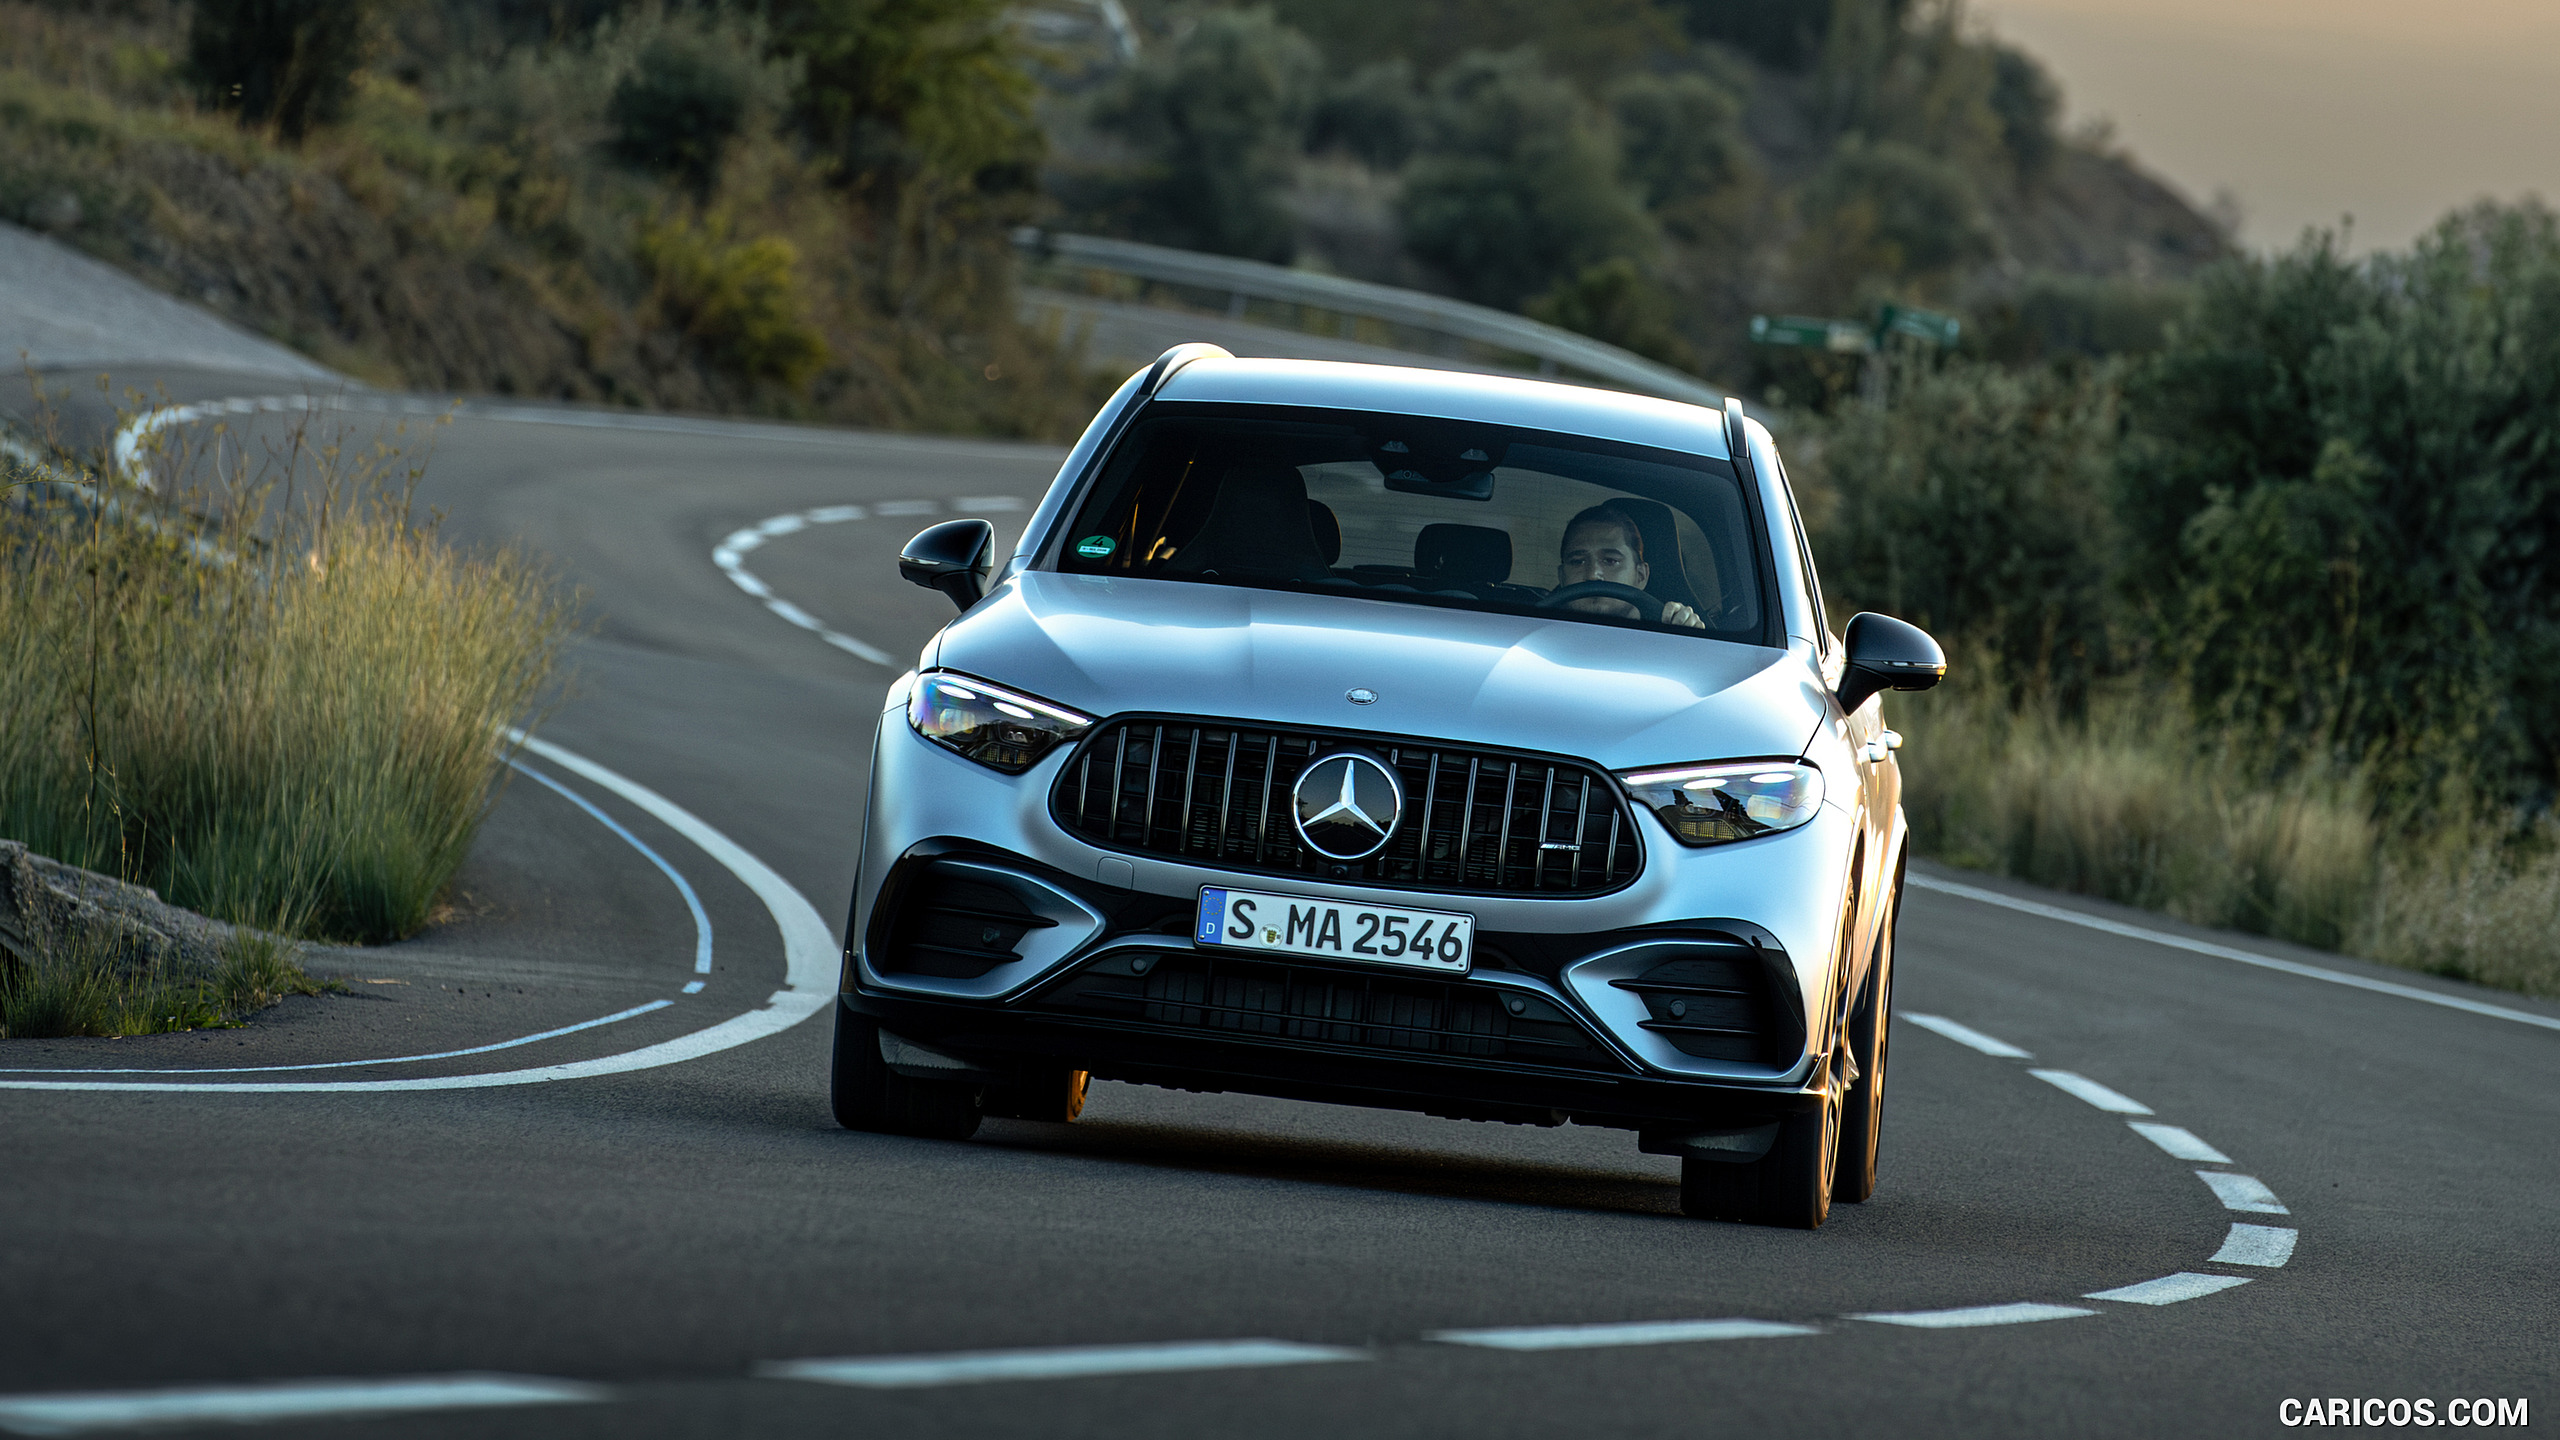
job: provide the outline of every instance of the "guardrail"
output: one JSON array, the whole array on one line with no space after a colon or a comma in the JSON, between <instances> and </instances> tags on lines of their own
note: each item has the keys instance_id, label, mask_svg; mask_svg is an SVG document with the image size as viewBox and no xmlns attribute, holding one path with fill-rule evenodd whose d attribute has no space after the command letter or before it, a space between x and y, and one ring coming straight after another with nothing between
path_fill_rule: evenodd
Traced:
<instances>
[{"instance_id":1,"label":"guardrail","mask_svg":"<svg viewBox=\"0 0 2560 1440\"><path fill-rule=\"evenodd\" d=\"M1150 288L1172 291L1171 298L1239 320L1256 320L1429 354L1464 355L1545 375L1589 379L1609 386L1720 409L1725 395L1693 377L1603 342L1507 312L1391 286L1136 242L1022 227L1013 239L1036 275L1078 272L1120 280L1093 290L1097 299L1133 299Z\"/></svg>"}]
</instances>

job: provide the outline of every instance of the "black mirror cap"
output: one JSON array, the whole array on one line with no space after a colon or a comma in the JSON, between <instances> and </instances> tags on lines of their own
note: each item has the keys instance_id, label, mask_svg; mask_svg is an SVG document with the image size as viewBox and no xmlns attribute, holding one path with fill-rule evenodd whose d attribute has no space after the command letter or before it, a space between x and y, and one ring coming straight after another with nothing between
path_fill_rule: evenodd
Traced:
<instances>
[{"instance_id":1,"label":"black mirror cap","mask_svg":"<svg viewBox=\"0 0 2560 1440\"><path fill-rule=\"evenodd\" d=\"M939 523L920 532L907 543L899 558L900 575L913 584L937 590L949 596L960 610L966 611L985 595L993 565L994 532L992 524L982 519L964 519Z\"/></svg>"},{"instance_id":2,"label":"black mirror cap","mask_svg":"<svg viewBox=\"0 0 2560 1440\"><path fill-rule=\"evenodd\" d=\"M1846 628L1846 665L1837 695L1844 713L1856 711L1867 699L1884 690L1921 691L1935 687L1946 673L1946 657L1937 642L1923 630L1899 619L1872 612L1855 614Z\"/></svg>"}]
</instances>

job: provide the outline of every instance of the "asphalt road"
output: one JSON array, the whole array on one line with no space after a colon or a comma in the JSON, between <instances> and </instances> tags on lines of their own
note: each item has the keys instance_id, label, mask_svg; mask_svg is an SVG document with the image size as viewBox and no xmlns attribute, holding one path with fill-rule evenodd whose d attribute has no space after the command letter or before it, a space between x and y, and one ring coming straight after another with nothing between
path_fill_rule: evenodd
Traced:
<instances>
[{"instance_id":1,"label":"asphalt road","mask_svg":"<svg viewBox=\"0 0 2560 1440\"><path fill-rule=\"evenodd\" d=\"M534 1380L409 1394L486 1405L352 1417L363 1388L304 1391L319 1414L258 1423L259 1435L1800 1435L2215 1435L2277 1432L2286 1398L2512 1401L2549 1426L2560 1312L2560 1030L2308 978L1921 889L1905 909L1881 1193L1806 1235L1680 1217L1675 1166L1612 1131L1491 1126L1306 1104L1100 1085L1074 1127L995 1121L963 1144L845 1133L827 1116L825 1019L790 1024L789 906L632 796L540 756L527 762L594 810L524 776L503 797L444 920L410 943L323 958L356 993L288 1003L243 1032L0 1045L1 1080L205 1088L0 1090L0 1429L129 1421L171 1386L497 1374ZM892 671L826 642L828 632L910 657L948 608L894 576L898 544L954 505L1017 523L1059 459L1050 448L518 410L462 417L441 432L425 493L455 544L517 543L551 557L592 607L574 690L541 734L697 817L841 927L870 731ZM1302 1348L1105 1354L1130 1373L990 1380L964 1365L912 1368L897 1387L771 1373L777 1362L1242 1340ZM1742 1318L1769 1325L1533 1349L1455 1343L1443 1332ZM2242 949L2548 1018L2560 1007L2224 935ZM773 1034L647 1069L612 1062L756 1014ZM737 564L810 623L788 622L713 563L724 538L782 516ZM2085 1296L2182 1274L2246 1282L2163 1305ZM2180 937L2205 931L1973 876L1957 879ZM2234 1223L2295 1235L2280 1267L2234 1260ZM2032 1072L2084 1076L2156 1113L2113 1113ZM276 381L177 375L180 398L269 393ZM2178 1158L2127 1119L2187 1130L2228 1162ZM2033 1057L1992 1056L1911 1021L1943 1016ZM522 1083L317 1090L213 1089L242 1083L386 1086L496 1074ZM707 976L687 899L632 841L682 875L712 936ZM479 1054L447 1055L635 1011L618 1020ZM115 1397L83 1411L32 1404L68 1391ZM284 1391L236 1392L244 1416Z\"/></svg>"}]
</instances>

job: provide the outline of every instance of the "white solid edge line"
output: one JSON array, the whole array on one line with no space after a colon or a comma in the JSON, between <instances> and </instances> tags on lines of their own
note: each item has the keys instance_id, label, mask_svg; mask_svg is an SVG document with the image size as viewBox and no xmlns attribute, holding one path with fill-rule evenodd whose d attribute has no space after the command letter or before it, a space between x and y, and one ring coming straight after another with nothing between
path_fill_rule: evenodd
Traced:
<instances>
[{"instance_id":1,"label":"white solid edge line","mask_svg":"<svg viewBox=\"0 0 2560 1440\"><path fill-rule=\"evenodd\" d=\"M589 1402L607 1398L602 1388L568 1381L492 1374L460 1374L371 1380L304 1380L117 1392L76 1392L0 1396L0 1428L24 1436L58 1436L193 1423L244 1423L353 1414Z\"/></svg>"},{"instance_id":2,"label":"white solid edge line","mask_svg":"<svg viewBox=\"0 0 2560 1440\"><path fill-rule=\"evenodd\" d=\"M2223 1246L2206 1263L2276 1268L2286 1265L2292 1256L2298 1239L2298 1230L2233 1221Z\"/></svg>"},{"instance_id":3,"label":"white solid edge line","mask_svg":"<svg viewBox=\"0 0 2560 1440\"><path fill-rule=\"evenodd\" d=\"M2033 1059L2032 1053L1946 1017L1931 1014L1903 1011L1897 1017L1910 1021L1953 1041L1995 1058Z\"/></svg>"},{"instance_id":4,"label":"white solid edge line","mask_svg":"<svg viewBox=\"0 0 2560 1440\"><path fill-rule=\"evenodd\" d=\"M2217 1164L2232 1164L2229 1156L2182 1127L2139 1121L2128 1121L2128 1126L2175 1159Z\"/></svg>"},{"instance_id":5,"label":"white solid edge line","mask_svg":"<svg viewBox=\"0 0 2560 1440\"><path fill-rule=\"evenodd\" d=\"M1435 1342L1516 1351L1537 1351L1814 1335L1822 1332L1816 1326L1742 1318L1704 1320L1606 1323L1555 1326L1433 1331L1425 1337Z\"/></svg>"},{"instance_id":6,"label":"white solid edge line","mask_svg":"<svg viewBox=\"0 0 2560 1440\"><path fill-rule=\"evenodd\" d=\"M1267 1339L1224 1340L787 1361L757 1366L755 1373L760 1377L875 1388L902 1388L950 1384L1253 1367L1362 1360L1369 1357L1361 1350Z\"/></svg>"},{"instance_id":7,"label":"white solid edge line","mask_svg":"<svg viewBox=\"0 0 2560 1440\"><path fill-rule=\"evenodd\" d=\"M2289 1214L2288 1208L2282 1204L2272 1190L2256 1177L2231 1172L2198 1170L2194 1173L2203 1180L2227 1209L2252 1213Z\"/></svg>"},{"instance_id":8,"label":"white solid edge line","mask_svg":"<svg viewBox=\"0 0 2560 1440\"><path fill-rule=\"evenodd\" d=\"M2038 1303L2009 1304L1920 1311L1852 1314L1844 1318L1916 1328L1969 1328L2029 1323L2098 1314L2090 1308Z\"/></svg>"},{"instance_id":9,"label":"white solid edge line","mask_svg":"<svg viewBox=\"0 0 2560 1440\"><path fill-rule=\"evenodd\" d=\"M2560 1031L2560 1017L2545 1016L2392 982L2364 977L2114 921L1965 884L1914 873L1906 876L1906 884L2124 937L2308 978L2445 1007L2473 1014Z\"/></svg>"},{"instance_id":10,"label":"white solid edge line","mask_svg":"<svg viewBox=\"0 0 2560 1440\"><path fill-rule=\"evenodd\" d=\"M730 870L766 905L783 939L786 958L786 984L768 997L766 1008L741 1014L691 1034L629 1052L578 1062L510 1071L401 1080L195 1083L0 1079L0 1089L237 1093L360 1093L481 1088L535 1084L624 1073L686 1062L781 1033L835 1001L842 957L825 922L790 883L716 829L652 790L549 742L510 731L508 736L527 750L616 794L660 820Z\"/></svg>"},{"instance_id":11,"label":"white solid edge line","mask_svg":"<svg viewBox=\"0 0 2560 1440\"><path fill-rule=\"evenodd\" d=\"M2150 1115L2154 1113L2150 1108L2111 1088L2073 1072L2055 1069L2032 1069L2029 1074L2097 1108L2111 1113L2131 1115Z\"/></svg>"},{"instance_id":12,"label":"white solid edge line","mask_svg":"<svg viewBox=\"0 0 2560 1440\"><path fill-rule=\"evenodd\" d=\"M2155 1306L2166 1305L2209 1295L2250 1283L2249 1277L2181 1272L2168 1276L2084 1295L2086 1299Z\"/></svg>"},{"instance_id":13,"label":"white solid edge line","mask_svg":"<svg viewBox=\"0 0 2560 1440\"><path fill-rule=\"evenodd\" d=\"M704 976L712 973L713 929L697 893L684 876L656 851L590 801L538 771L510 758L507 765L566 799L641 854L669 879L681 896L697 930L693 971Z\"/></svg>"},{"instance_id":14,"label":"white solid edge line","mask_svg":"<svg viewBox=\"0 0 2560 1440\"><path fill-rule=\"evenodd\" d=\"M602 1017L491 1044L448 1051L393 1057L286 1065L241 1067L143 1067L87 1068L11 1067L0 1073L31 1074L145 1074L173 1075L270 1073L411 1063L454 1058L512 1048L596 1028L673 1006L673 1001L659 999Z\"/></svg>"}]
</instances>

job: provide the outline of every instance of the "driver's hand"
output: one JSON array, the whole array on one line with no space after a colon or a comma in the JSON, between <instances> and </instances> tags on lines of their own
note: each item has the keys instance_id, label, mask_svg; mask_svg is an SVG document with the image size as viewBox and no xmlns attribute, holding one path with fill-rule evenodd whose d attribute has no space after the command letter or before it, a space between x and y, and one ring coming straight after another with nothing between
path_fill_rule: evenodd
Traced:
<instances>
[{"instance_id":1,"label":"driver's hand","mask_svg":"<svg viewBox=\"0 0 2560 1440\"><path fill-rule=\"evenodd\" d=\"M1692 607L1678 602L1665 603L1661 618L1662 623L1702 629L1706 628L1704 621Z\"/></svg>"}]
</instances>

